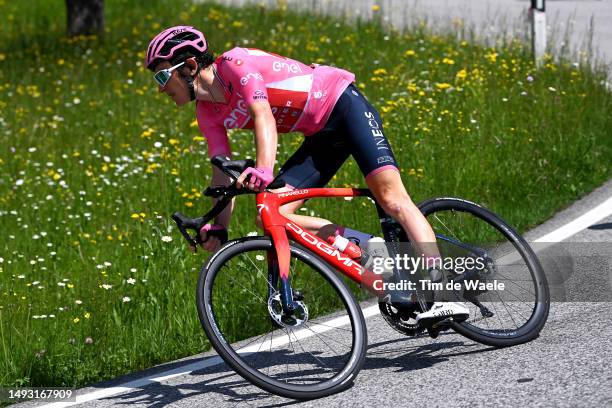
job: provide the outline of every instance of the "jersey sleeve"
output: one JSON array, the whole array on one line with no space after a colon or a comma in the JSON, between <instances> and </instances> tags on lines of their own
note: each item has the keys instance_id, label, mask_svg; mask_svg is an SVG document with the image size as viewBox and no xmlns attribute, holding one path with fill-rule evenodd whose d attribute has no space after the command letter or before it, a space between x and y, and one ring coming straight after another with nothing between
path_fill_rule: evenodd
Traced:
<instances>
[{"instance_id":1,"label":"jersey sleeve","mask_svg":"<svg viewBox=\"0 0 612 408\"><path fill-rule=\"evenodd\" d=\"M225 61L223 74L225 79L230 82L232 88L243 96L246 105L248 106L256 102L264 100L268 100L268 95L264 79L262 74L255 65L246 58L235 58L230 61Z\"/></svg>"},{"instance_id":2,"label":"jersey sleeve","mask_svg":"<svg viewBox=\"0 0 612 408\"><path fill-rule=\"evenodd\" d=\"M221 125L212 124L204 119L204 109L198 106L196 110L196 115L199 129L203 136L207 139L208 149L208 156L211 158L217 155L222 155L231 156L231 149L226 129Z\"/></svg>"},{"instance_id":3,"label":"jersey sleeve","mask_svg":"<svg viewBox=\"0 0 612 408\"><path fill-rule=\"evenodd\" d=\"M231 149L230 147L226 129L222 127L210 127L203 133L207 140L208 146L208 154L210 158L219 155L231 156Z\"/></svg>"}]
</instances>

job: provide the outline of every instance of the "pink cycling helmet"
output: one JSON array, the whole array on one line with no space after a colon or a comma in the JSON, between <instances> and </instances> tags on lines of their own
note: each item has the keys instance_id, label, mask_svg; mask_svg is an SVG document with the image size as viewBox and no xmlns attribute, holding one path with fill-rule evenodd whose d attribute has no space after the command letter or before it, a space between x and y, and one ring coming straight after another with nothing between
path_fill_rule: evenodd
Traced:
<instances>
[{"instance_id":1,"label":"pink cycling helmet","mask_svg":"<svg viewBox=\"0 0 612 408\"><path fill-rule=\"evenodd\" d=\"M204 34L191 26L174 26L166 29L153 38L148 47L145 59L145 66L149 69L153 69L156 62L166 60L171 60L182 52L190 52L196 55L201 54L207 51L208 47Z\"/></svg>"}]
</instances>

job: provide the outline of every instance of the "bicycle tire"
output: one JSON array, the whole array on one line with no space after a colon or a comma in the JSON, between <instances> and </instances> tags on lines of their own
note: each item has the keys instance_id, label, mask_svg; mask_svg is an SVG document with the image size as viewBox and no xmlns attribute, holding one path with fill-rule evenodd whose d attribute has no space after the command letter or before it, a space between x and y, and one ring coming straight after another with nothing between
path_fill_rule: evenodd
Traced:
<instances>
[{"instance_id":1,"label":"bicycle tire","mask_svg":"<svg viewBox=\"0 0 612 408\"><path fill-rule=\"evenodd\" d=\"M528 319L519 327L512 318L517 327L510 329L497 329L480 327L475 325L476 321L470 320L460 323L453 322L451 327L458 333L472 340L488 345L498 347L512 346L530 341L538 337L547 320L550 304L550 298L547 280L537 257L526 241L506 222L488 209L466 200L451 198L435 198L419 204L419 208L436 233L436 224L442 212L468 214L476 219L486 223L504 237L511 245L507 245L505 249L512 248L517 255L513 255L515 259L520 257L528 270L533 286L533 299L529 299L524 303L529 304L533 303L533 309ZM483 299L503 303L502 297L498 295L500 302L494 299L490 293L485 293ZM513 290L517 287L530 289L529 285L521 281L522 285L512 286ZM445 224L443 228L450 229L447 222L441 221L440 224ZM524 277L528 274L523 270L519 271ZM517 266L508 269L517 270ZM519 302L514 301L514 307ZM515 294L516 298L521 299Z\"/></svg>"},{"instance_id":2,"label":"bicycle tire","mask_svg":"<svg viewBox=\"0 0 612 408\"><path fill-rule=\"evenodd\" d=\"M310 252L291 243L290 248L291 258L303 263L315 273L320 275L321 282L327 282L338 295L347 315L352 332L351 337L350 356L347 355L345 365L332 377L315 384L297 384L280 381L268 372L268 375L255 367L255 363L246 360L260 352L259 348L254 354L239 354L240 346L233 346L222 331L222 324L216 316L222 307L214 292L216 279L224 280L218 277L226 264L228 272L234 259L241 259L241 255L263 251L273 250L272 241L267 237L251 237L228 242L207 261L200 274L197 287L196 300L199 317L204 330L213 347L226 363L246 380L264 390L283 397L301 400L305 400L323 397L336 393L350 387L364 362L367 346L367 335L364 318L360 308L350 292L331 267L318 257ZM283 354L278 352L276 356L270 354L265 361L273 361ZM271 333L269 342L271 351L272 345L276 340ZM287 337L290 343L292 336L287 329ZM249 320L254 319L255 310L251 312ZM317 341L326 339L317 335ZM297 341L299 333L293 332ZM298 369L304 371L298 362ZM287 375L289 378L289 370L287 366ZM238 260L235 265L241 265ZM291 345L294 352L295 348Z\"/></svg>"}]
</instances>

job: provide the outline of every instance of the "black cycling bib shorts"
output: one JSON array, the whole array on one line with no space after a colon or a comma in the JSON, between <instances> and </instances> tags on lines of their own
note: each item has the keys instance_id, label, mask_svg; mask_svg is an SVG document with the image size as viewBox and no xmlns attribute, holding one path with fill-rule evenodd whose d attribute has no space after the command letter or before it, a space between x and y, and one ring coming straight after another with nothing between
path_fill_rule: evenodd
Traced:
<instances>
[{"instance_id":1,"label":"black cycling bib shorts","mask_svg":"<svg viewBox=\"0 0 612 408\"><path fill-rule=\"evenodd\" d=\"M287 186L296 189L322 187L326 185L337 172L349 156L353 156L365 178L369 177L381 171L391 168L399 169L391 148L383 132L382 121L377 111L366 99L352 83L347 87L338 100L324 128L311 136L307 136L302 144L280 169L277 179L282 179Z\"/></svg>"}]
</instances>

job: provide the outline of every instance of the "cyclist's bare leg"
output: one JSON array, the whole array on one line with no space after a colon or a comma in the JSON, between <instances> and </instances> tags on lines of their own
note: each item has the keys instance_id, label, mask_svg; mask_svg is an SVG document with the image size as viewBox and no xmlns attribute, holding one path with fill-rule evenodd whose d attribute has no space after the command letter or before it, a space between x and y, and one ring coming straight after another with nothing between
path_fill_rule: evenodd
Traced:
<instances>
[{"instance_id":1,"label":"cyclist's bare leg","mask_svg":"<svg viewBox=\"0 0 612 408\"><path fill-rule=\"evenodd\" d=\"M386 212L390 216L400 223L412 243L414 243L425 257L440 257L439 251L436 244L426 244L436 242L435 234L424 216L410 198L402 182L401 177L399 172L393 169L387 169L366 178L366 183L378 202Z\"/></svg>"}]
</instances>

